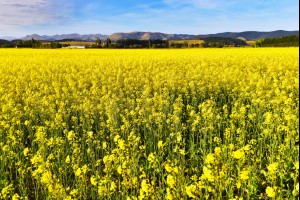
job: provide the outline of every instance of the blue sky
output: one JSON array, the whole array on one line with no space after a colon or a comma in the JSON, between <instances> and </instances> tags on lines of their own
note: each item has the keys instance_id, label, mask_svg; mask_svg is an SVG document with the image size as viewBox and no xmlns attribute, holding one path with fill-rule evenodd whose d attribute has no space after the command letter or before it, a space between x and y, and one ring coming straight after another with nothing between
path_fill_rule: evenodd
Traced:
<instances>
[{"instance_id":1,"label":"blue sky","mask_svg":"<svg viewBox=\"0 0 300 200\"><path fill-rule=\"evenodd\" d=\"M0 36L12 36L19 37L34 33L44 35L65 34L70 33L89 34L93 33L110 34L116 32L149 31L154 32L192 34L204 34L225 32L258 31L289 30L299 30L299 0L151 0L86 0L0 0Z\"/></svg>"}]
</instances>

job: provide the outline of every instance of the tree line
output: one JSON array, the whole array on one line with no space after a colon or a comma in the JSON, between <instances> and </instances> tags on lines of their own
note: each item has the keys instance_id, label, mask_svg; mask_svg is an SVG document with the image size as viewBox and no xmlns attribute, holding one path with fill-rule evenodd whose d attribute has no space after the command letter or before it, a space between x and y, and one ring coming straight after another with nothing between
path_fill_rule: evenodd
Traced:
<instances>
[{"instance_id":1,"label":"tree line","mask_svg":"<svg viewBox=\"0 0 300 200\"><path fill-rule=\"evenodd\" d=\"M263 38L258 40L254 43L254 47L299 47L299 35L289 35L291 36L286 36L278 38Z\"/></svg>"},{"instance_id":2,"label":"tree line","mask_svg":"<svg viewBox=\"0 0 300 200\"><path fill-rule=\"evenodd\" d=\"M246 41L241 39L228 38L224 37L208 37L204 38L196 38L191 41L186 40L178 42L158 39L143 40L133 39L124 39L113 41L109 38L107 38L104 40L97 38L94 44L86 45L86 48L138 48L211 48L234 47L241 47L247 45ZM31 40L18 40L8 41L0 39L0 47L5 48L11 48L15 47L20 48L53 48L51 49L66 47L71 45L65 42L70 41L76 41L74 40L66 39L58 41L42 41L36 40L32 38ZM253 47L284 47L299 46L299 35L293 35L289 36L285 36L280 38L263 38L258 40L254 43ZM205 42L199 43L200 40ZM193 41L197 41L194 44Z\"/></svg>"},{"instance_id":3,"label":"tree line","mask_svg":"<svg viewBox=\"0 0 300 200\"><path fill-rule=\"evenodd\" d=\"M13 41L0 40L0 47L5 48L40 48L51 49L60 48L68 46L68 44L62 44L57 41L53 41L49 42L50 41L41 41L33 39L29 40L11 40Z\"/></svg>"},{"instance_id":4,"label":"tree line","mask_svg":"<svg viewBox=\"0 0 300 200\"><path fill-rule=\"evenodd\" d=\"M86 45L86 48L146 48L196 48L203 47L201 48L215 47L226 47L231 45L234 46L242 46L247 44L243 41L238 39L228 38L220 38L217 37L213 38L209 38L192 40L198 42L194 43L191 43L186 40L182 42L171 42L167 40L155 39L144 40L134 39L124 39L113 41L109 38L107 38L104 40L97 38L94 44ZM10 42L4 40L0 40L0 47L10 47L25 48L60 48L69 46L71 45L64 42L71 41L75 41L66 39L52 42L46 41L42 41L36 40L32 38L31 40L15 40ZM199 43L200 40L204 40L204 43Z\"/></svg>"},{"instance_id":5,"label":"tree line","mask_svg":"<svg viewBox=\"0 0 300 200\"><path fill-rule=\"evenodd\" d=\"M202 47L211 47L215 48L230 47L238 47L245 46L247 45L246 41L245 41L241 39L230 38L222 37L206 37L208 38L203 38L204 42L202 45Z\"/></svg>"},{"instance_id":6,"label":"tree line","mask_svg":"<svg viewBox=\"0 0 300 200\"><path fill-rule=\"evenodd\" d=\"M168 48L169 43L167 40L153 39L148 40L128 39L123 39L112 42L110 38L106 38L108 39L101 41L103 40L97 39L95 43L89 46L86 47L88 48Z\"/></svg>"},{"instance_id":7,"label":"tree line","mask_svg":"<svg viewBox=\"0 0 300 200\"><path fill-rule=\"evenodd\" d=\"M244 40L231 38L217 37L207 37L209 38L200 39L200 38L195 41L204 40L204 43L194 42L196 43L190 43L185 40L184 42L171 42L167 40L155 39L146 40L130 39L123 39L112 42L108 37L106 40L102 41L98 38L95 44L90 46L90 48L195 48L199 47L206 48L212 47L213 48L220 47L218 48L233 46L237 47L240 46L246 46L247 44Z\"/></svg>"}]
</instances>

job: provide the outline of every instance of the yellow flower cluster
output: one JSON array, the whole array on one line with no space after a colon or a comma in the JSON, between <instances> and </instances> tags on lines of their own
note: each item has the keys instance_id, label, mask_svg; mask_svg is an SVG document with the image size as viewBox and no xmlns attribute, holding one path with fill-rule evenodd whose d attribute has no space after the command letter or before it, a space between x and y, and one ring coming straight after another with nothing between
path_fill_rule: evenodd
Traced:
<instances>
[{"instance_id":1,"label":"yellow flower cluster","mask_svg":"<svg viewBox=\"0 0 300 200\"><path fill-rule=\"evenodd\" d=\"M0 49L0 199L124 199L131 200L154 199L184 200L191 199L296 199L299 195L299 147L296 143L299 139L299 48L226 48L224 49L188 49L118 50L98 49L82 51L74 50Z\"/></svg>"}]
</instances>

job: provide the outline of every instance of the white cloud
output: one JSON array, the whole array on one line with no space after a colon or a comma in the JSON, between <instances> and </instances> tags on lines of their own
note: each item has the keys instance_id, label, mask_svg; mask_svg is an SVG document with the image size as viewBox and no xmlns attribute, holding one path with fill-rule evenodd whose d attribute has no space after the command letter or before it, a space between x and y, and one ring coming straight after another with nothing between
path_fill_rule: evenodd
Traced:
<instances>
[{"instance_id":1,"label":"white cloud","mask_svg":"<svg viewBox=\"0 0 300 200\"><path fill-rule=\"evenodd\" d=\"M40 0L0 0L0 17L1 21L0 24L3 26L12 27L10 26L35 25L40 24L55 23L59 21L63 14L59 12L60 9L57 8L58 12L54 12L55 1Z\"/></svg>"}]
</instances>

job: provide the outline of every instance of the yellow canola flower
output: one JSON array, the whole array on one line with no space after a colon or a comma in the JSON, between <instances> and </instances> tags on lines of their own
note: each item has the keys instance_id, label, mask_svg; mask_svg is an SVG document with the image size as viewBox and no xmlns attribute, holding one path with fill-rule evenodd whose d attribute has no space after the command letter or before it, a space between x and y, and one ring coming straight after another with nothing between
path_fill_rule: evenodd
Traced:
<instances>
[{"instance_id":1,"label":"yellow canola flower","mask_svg":"<svg viewBox=\"0 0 300 200\"><path fill-rule=\"evenodd\" d=\"M107 155L103 157L103 161L105 165L112 161L113 160L112 157L113 156Z\"/></svg>"},{"instance_id":2,"label":"yellow canola flower","mask_svg":"<svg viewBox=\"0 0 300 200\"><path fill-rule=\"evenodd\" d=\"M73 189L70 193L70 195L74 197L78 194L78 190L77 189Z\"/></svg>"},{"instance_id":3,"label":"yellow canola flower","mask_svg":"<svg viewBox=\"0 0 300 200\"><path fill-rule=\"evenodd\" d=\"M272 174L276 173L278 167L278 163L276 162L272 163L267 167L269 173Z\"/></svg>"},{"instance_id":4,"label":"yellow canola flower","mask_svg":"<svg viewBox=\"0 0 300 200\"><path fill-rule=\"evenodd\" d=\"M149 196L150 194L151 192L152 194L152 190L151 186L146 179L143 179L141 183L140 193L140 197L138 198L142 199Z\"/></svg>"},{"instance_id":5,"label":"yellow canola flower","mask_svg":"<svg viewBox=\"0 0 300 200\"><path fill-rule=\"evenodd\" d=\"M215 157L213 153L209 153L206 157L205 161L207 164L214 163L215 159Z\"/></svg>"},{"instance_id":6,"label":"yellow canola flower","mask_svg":"<svg viewBox=\"0 0 300 200\"><path fill-rule=\"evenodd\" d=\"M116 135L114 138L114 142L116 142L117 143L120 138L120 135Z\"/></svg>"},{"instance_id":7,"label":"yellow canola flower","mask_svg":"<svg viewBox=\"0 0 300 200\"><path fill-rule=\"evenodd\" d=\"M92 131L88 131L87 134L90 139L93 139L93 132Z\"/></svg>"},{"instance_id":8,"label":"yellow canola flower","mask_svg":"<svg viewBox=\"0 0 300 200\"><path fill-rule=\"evenodd\" d=\"M2 188L1 192L1 196L0 197L2 197L4 199L8 199L8 198L12 192L13 190L13 184L11 184L7 186L3 188Z\"/></svg>"},{"instance_id":9,"label":"yellow canola flower","mask_svg":"<svg viewBox=\"0 0 300 200\"><path fill-rule=\"evenodd\" d=\"M163 149L164 146L163 141L159 140L161 141L158 141L158 149Z\"/></svg>"},{"instance_id":10,"label":"yellow canola flower","mask_svg":"<svg viewBox=\"0 0 300 200\"><path fill-rule=\"evenodd\" d=\"M245 180L249 179L249 175L250 171L248 170L244 170L240 172L239 176L241 180Z\"/></svg>"},{"instance_id":11,"label":"yellow canola flower","mask_svg":"<svg viewBox=\"0 0 300 200\"><path fill-rule=\"evenodd\" d=\"M18 194L14 194L12 198L12 200L20 200L20 196Z\"/></svg>"},{"instance_id":12,"label":"yellow canola flower","mask_svg":"<svg viewBox=\"0 0 300 200\"><path fill-rule=\"evenodd\" d=\"M219 156L222 151L220 147L216 147L214 150L215 155Z\"/></svg>"},{"instance_id":13,"label":"yellow canola flower","mask_svg":"<svg viewBox=\"0 0 300 200\"><path fill-rule=\"evenodd\" d=\"M211 170L205 166L203 168L203 172L202 177L203 179L207 179L208 181L213 182L214 181L214 177Z\"/></svg>"},{"instance_id":14,"label":"yellow canola flower","mask_svg":"<svg viewBox=\"0 0 300 200\"><path fill-rule=\"evenodd\" d=\"M114 181L112 181L110 185L110 191L114 192L115 191L117 187Z\"/></svg>"},{"instance_id":15,"label":"yellow canola flower","mask_svg":"<svg viewBox=\"0 0 300 200\"><path fill-rule=\"evenodd\" d=\"M78 168L75 172L75 176L80 177L82 173L82 172L81 168Z\"/></svg>"},{"instance_id":16,"label":"yellow canola flower","mask_svg":"<svg viewBox=\"0 0 300 200\"><path fill-rule=\"evenodd\" d=\"M122 166L120 164L117 169L117 172L120 174L122 174Z\"/></svg>"},{"instance_id":17,"label":"yellow canola flower","mask_svg":"<svg viewBox=\"0 0 300 200\"><path fill-rule=\"evenodd\" d=\"M243 200L243 197L234 196L236 197L228 200Z\"/></svg>"},{"instance_id":18,"label":"yellow canola flower","mask_svg":"<svg viewBox=\"0 0 300 200\"><path fill-rule=\"evenodd\" d=\"M244 152L245 151L249 151L251 149L251 145L247 144L247 145L243 147Z\"/></svg>"},{"instance_id":19,"label":"yellow canola flower","mask_svg":"<svg viewBox=\"0 0 300 200\"><path fill-rule=\"evenodd\" d=\"M172 170L175 174L179 173L179 168L177 166L173 167L173 170Z\"/></svg>"},{"instance_id":20,"label":"yellow canola flower","mask_svg":"<svg viewBox=\"0 0 300 200\"><path fill-rule=\"evenodd\" d=\"M243 158L245 154L244 155L244 150L240 149L238 150L233 152L233 156L235 159L239 159Z\"/></svg>"},{"instance_id":21,"label":"yellow canola flower","mask_svg":"<svg viewBox=\"0 0 300 200\"><path fill-rule=\"evenodd\" d=\"M166 165L165 163L165 168L168 173L171 173L172 171L172 167L167 163Z\"/></svg>"},{"instance_id":22,"label":"yellow canola flower","mask_svg":"<svg viewBox=\"0 0 300 200\"><path fill-rule=\"evenodd\" d=\"M85 164L82 168L83 175L84 174L86 174L89 169L87 165Z\"/></svg>"},{"instance_id":23,"label":"yellow canola flower","mask_svg":"<svg viewBox=\"0 0 300 200\"><path fill-rule=\"evenodd\" d=\"M296 188L296 192L299 193L299 183L297 183L295 187Z\"/></svg>"},{"instance_id":24,"label":"yellow canola flower","mask_svg":"<svg viewBox=\"0 0 300 200\"><path fill-rule=\"evenodd\" d=\"M180 132L179 131L176 135L176 139L178 143L180 143L182 139L182 136Z\"/></svg>"},{"instance_id":25,"label":"yellow canola flower","mask_svg":"<svg viewBox=\"0 0 300 200\"><path fill-rule=\"evenodd\" d=\"M295 169L298 170L299 170L299 161L296 161L294 164Z\"/></svg>"},{"instance_id":26,"label":"yellow canola flower","mask_svg":"<svg viewBox=\"0 0 300 200\"><path fill-rule=\"evenodd\" d=\"M185 155L185 150L183 149L179 149L179 153L182 155Z\"/></svg>"},{"instance_id":27,"label":"yellow canola flower","mask_svg":"<svg viewBox=\"0 0 300 200\"><path fill-rule=\"evenodd\" d=\"M170 188L174 188L175 187L176 181L174 177L175 176L169 175L167 177L167 183Z\"/></svg>"},{"instance_id":28,"label":"yellow canola flower","mask_svg":"<svg viewBox=\"0 0 300 200\"><path fill-rule=\"evenodd\" d=\"M118 145L121 150L125 150L125 141L123 139L119 139L118 141Z\"/></svg>"},{"instance_id":29,"label":"yellow canola flower","mask_svg":"<svg viewBox=\"0 0 300 200\"><path fill-rule=\"evenodd\" d=\"M91 184L95 186L97 185L97 182L95 176L91 176L90 179Z\"/></svg>"},{"instance_id":30,"label":"yellow canola flower","mask_svg":"<svg viewBox=\"0 0 300 200\"><path fill-rule=\"evenodd\" d=\"M143 179L141 183L141 187L142 191L146 192L147 194L149 190L149 183L148 185L147 180Z\"/></svg>"},{"instance_id":31,"label":"yellow canola flower","mask_svg":"<svg viewBox=\"0 0 300 200\"><path fill-rule=\"evenodd\" d=\"M154 153L151 152L148 156L148 159L147 159L151 164L156 163L156 158L154 154Z\"/></svg>"},{"instance_id":32,"label":"yellow canola flower","mask_svg":"<svg viewBox=\"0 0 300 200\"><path fill-rule=\"evenodd\" d=\"M174 198L171 192L170 188L167 188L167 192L166 197L167 200L173 200Z\"/></svg>"},{"instance_id":33,"label":"yellow canola flower","mask_svg":"<svg viewBox=\"0 0 300 200\"><path fill-rule=\"evenodd\" d=\"M232 150L234 149L234 144L229 144L229 149Z\"/></svg>"},{"instance_id":34,"label":"yellow canola flower","mask_svg":"<svg viewBox=\"0 0 300 200\"><path fill-rule=\"evenodd\" d=\"M275 197L276 194L274 189L272 187L268 186L266 189L266 192L267 196L272 198Z\"/></svg>"},{"instance_id":35,"label":"yellow canola flower","mask_svg":"<svg viewBox=\"0 0 300 200\"><path fill-rule=\"evenodd\" d=\"M105 149L107 148L107 142L103 142L102 144L102 148Z\"/></svg>"},{"instance_id":36,"label":"yellow canola flower","mask_svg":"<svg viewBox=\"0 0 300 200\"><path fill-rule=\"evenodd\" d=\"M67 137L69 141L75 140L76 136L74 131L72 130L73 131L69 131Z\"/></svg>"},{"instance_id":37,"label":"yellow canola flower","mask_svg":"<svg viewBox=\"0 0 300 200\"><path fill-rule=\"evenodd\" d=\"M65 160L66 163L70 163L70 156L68 155Z\"/></svg>"},{"instance_id":38,"label":"yellow canola flower","mask_svg":"<svg viewBox=\"0 0 300 200\"><path fill-rule=\"evenodd\" d=\"M239 180L236 184L237 188L239 189L241 186L241 182Z\"/></svg>"},{"instance_id":39,"label":"yellow canola flower","mask_svg":"<svg viewBox=\"0 0 300 200\"><path fill-rule=\"evenodd\" d=\"M186 186L186 191L187 195L191 198L196 198L196 197L193 193L196 191L197 187L196 186L192 184L193 185Z\"/></svg>"},{"instance_id":40,"label":"yellow canola flower","mask_svg":"<svg viewBox=\"0 0 300 200\"><path fill-rule=\"evenodd\" d=\"M33 165L43 162L43 159L41 155L40 154L36 154L36 156L35 154L33 158L30 159L32 160L30 160Z\"/></svg>"},{"instance_id":41,"label":"yellow canola flower","mask_svg":"<svg viewBox=\"0 0 300 200\"><path fill-rule=\"evenodd\" d=\"M50 171L47 171L43 173L41 178L41 182L45 184L51 184L52 179L52 175Z\"/></svg>"},{"instance_id":42,"label":"yellow canola flower","mask_svg":"<svg viewBox=\"0 0 300 200\"><path fill-rule=\"evenodd\" d=\"M24 156L28 157L26 156L28 156L30 151L29 148L25 148L23 152Z\"/></svg>"},{"instance_id":43,"label":"yellow canola flower","mask_svg":"<svg viewBox=\"0 0 300 200\"><path fill-rule=\"evenodd\" d=\"M267 111L264 115L265 119L264 124L271 124L272 122L272 113L268 112Z\"/></svg>"}]
</instances>

